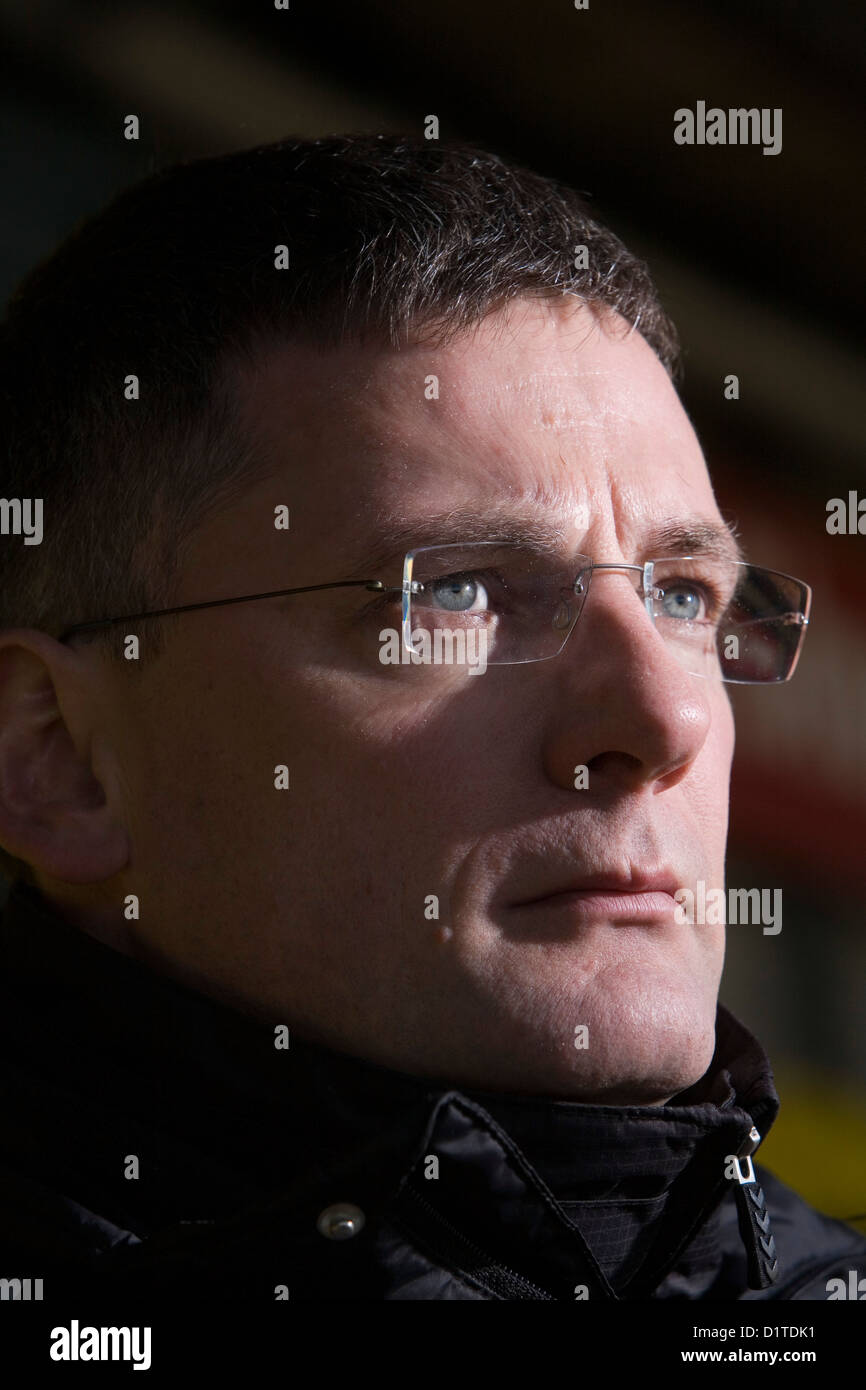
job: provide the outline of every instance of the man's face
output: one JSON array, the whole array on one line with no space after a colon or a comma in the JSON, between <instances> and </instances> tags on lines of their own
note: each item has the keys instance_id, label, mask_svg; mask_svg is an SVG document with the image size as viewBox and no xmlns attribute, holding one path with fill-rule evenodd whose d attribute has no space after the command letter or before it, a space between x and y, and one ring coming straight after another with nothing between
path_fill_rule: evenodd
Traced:
<instances>
[{"instance_id":1,"label":"man's face","mask_svg":"<svg viewBox=\"0 0 866 1390\"><path fill-rule=\"evenodd\" d=\"M582 615L562 652L553 659L486 669L387 666L379 660L381 629L399 627L399 608L358 587L205 610L180 618L163 658L117 680L111 730L132 857L121 887L142 897L134 950L200 988L294 1028L298 1034L397 1068L476 1087L615 1102L660 1103L702 1076L712 1055L724 929L676 923L673 898L630 897L616 890L661 875L672 887L722 886L733 725L724 686L686 673L652 624L628 572L597 572ZM444 348L275 349L239 380L245 417L274 462L273 474L201 524L184 551L178 604L358 577L400 584L404 534L418 546L476 538L480 522L494 517L504 531L546 522L563 530L562 557L583 553L600 563L639 563L660 553L652 535L667 523L721 523L699 444L662 366L641 336L605 330L582 306L525 301ZM289 531L273 526L278 505L290 508ZM275 788L275 768L289 767L289 789ZM566 888L601 882L596 893L562 894ZM574 786L580 765L588 768L588 786Z\"/></svg>"}]
</instances>

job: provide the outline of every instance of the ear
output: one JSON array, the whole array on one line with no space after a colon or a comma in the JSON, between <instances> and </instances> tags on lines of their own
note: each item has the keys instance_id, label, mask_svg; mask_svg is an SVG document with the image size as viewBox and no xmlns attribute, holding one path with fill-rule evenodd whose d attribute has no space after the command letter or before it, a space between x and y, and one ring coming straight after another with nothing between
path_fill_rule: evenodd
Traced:
<instances>
[{"instance_id":1,"label":"ear","mask_svg":"<svg viewBox=\"0 0 866 1390\"><path fill-rule=\"evenodd\" d=\"M93 761L94 735L99 732L100 677L89 650L77 652L43 633L27 629L0 631L0 846L44 875L75 885L101 882L120 872L129 861L130 847L119 804L112 807Z\"/></svg>"}]
</instances>

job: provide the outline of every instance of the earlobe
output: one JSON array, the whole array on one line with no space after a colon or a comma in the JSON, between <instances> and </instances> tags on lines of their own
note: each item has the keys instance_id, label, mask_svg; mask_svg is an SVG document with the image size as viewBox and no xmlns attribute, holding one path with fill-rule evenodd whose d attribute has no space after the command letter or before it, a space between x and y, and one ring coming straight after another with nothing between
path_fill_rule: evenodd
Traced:
<instances>
[{"instance_id":1,"label":"earlobe","mask_svg":"<svg viewBox=\"0 0 866 1390\"><path fill-rule=\"evenodd\" d=\"M42 874L73 885L104 881L121 871L129 859L129 839L92 765L93 710L87 698L87 685L78 657L46 634L25 629L0 634L0 846Z\"/></svg>"}]
</instances>

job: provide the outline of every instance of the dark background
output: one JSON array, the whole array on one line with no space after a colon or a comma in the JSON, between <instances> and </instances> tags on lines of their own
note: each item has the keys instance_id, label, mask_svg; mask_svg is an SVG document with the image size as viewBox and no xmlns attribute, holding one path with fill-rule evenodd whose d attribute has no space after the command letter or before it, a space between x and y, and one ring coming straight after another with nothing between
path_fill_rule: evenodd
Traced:
<instances>
[{"instance_id":1,"label":"dark background","mask_svg":"<svg viewBox=\"0 0 866 1390\"><path fill-rule=\"evenodd\" d=\"M775 937L748 926L731 927L722 997L759 1036L774 1060L784 1110L760 1157L813 1201L837 1216L866 1211L866 1026L864 1022L866 843L866 536L831 536L826 532L827 500L853 490L865 497L863 329L864 301L863 188L866 27L861 4L747 0L701 5L692 0L595 0L582 12L569 0L416 0L339 4L294 0L286 12L260 0L121 5L90 0L0 0L5 215L0 243L0 279L5 296L19 277L116 191L166 163L296 135L367 131L423 132L425 116L438 115L441 139L466 138L571 183L590 196L599 214L649 263L686 348L683 399L703 442L724 514L737 519L752 560L805 578L814 588L813 620L800 667L790 686L736 692L738 722L728 883L783 890L783 930ZM783 108L783 152L765 157L759 146L678 146L673 141L674 110L701 101L722 107ZM140 141L123 139L123 117L140 117ZM739 376L740 400L724 400L723 378Z\"/></svg>"}]
</instances>

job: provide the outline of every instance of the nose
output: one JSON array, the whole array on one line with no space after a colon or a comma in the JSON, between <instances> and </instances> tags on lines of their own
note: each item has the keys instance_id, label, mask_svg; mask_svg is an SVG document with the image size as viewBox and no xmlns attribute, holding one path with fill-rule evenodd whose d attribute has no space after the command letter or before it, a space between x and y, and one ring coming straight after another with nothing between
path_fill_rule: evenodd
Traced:
<instances>
[{"instance_id":1,"label":"nose","mask_svg":"<svg viewBox=\"0 0 866 1390\"><path fill-rule=\"evenodd\" d=\"M564 649L549 664L551 683L544 746L545 771L552 781L569 789L574 788L575 766L584 765L589 769L589 787L597 791L637 790L648 786L658 792L673 786L687 774L708 737L714 704L721 696L711 681L688 674L657 630L637 591L637 575L626 569L595 570L582 614Z\"/></svg>"}]
</instances>

